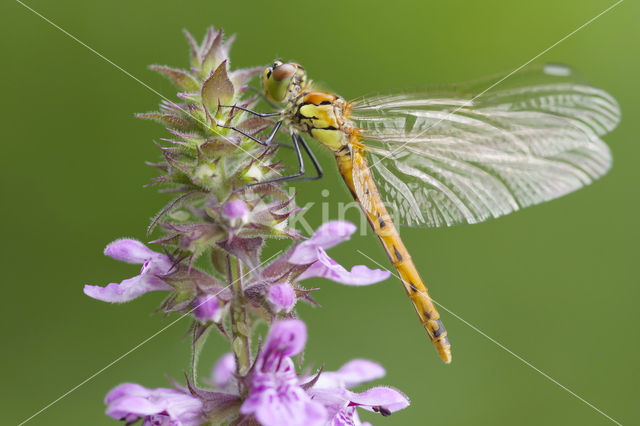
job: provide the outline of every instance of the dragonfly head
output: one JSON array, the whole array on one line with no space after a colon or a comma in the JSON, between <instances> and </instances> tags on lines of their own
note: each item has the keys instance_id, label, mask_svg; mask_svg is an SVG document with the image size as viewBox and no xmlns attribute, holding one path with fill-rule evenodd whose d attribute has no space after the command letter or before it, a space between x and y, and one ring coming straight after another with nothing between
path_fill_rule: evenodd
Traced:
<instances>
[{"instance_id":1,"label":"dragonfly head","mask_svg":"<svg viewBox=\"0 0 640 426\"><path fill-rule=\"evenodd\" d=\"M299 90L305 86L306 82L306 73L304 69L301 65L292 62L284 63L282 61L276 60L272 65L266 68L263 74L263 87L265 96L270 100L277 103L282 103L286 101L292 96L298 93Z\"/></svg>"}]
</instances>

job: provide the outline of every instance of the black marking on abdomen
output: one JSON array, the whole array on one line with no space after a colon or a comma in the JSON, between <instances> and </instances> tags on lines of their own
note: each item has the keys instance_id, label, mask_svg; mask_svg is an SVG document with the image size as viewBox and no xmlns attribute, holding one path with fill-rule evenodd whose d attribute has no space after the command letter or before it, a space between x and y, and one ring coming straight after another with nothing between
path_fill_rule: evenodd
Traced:
<instances>
[{"instance_id":1,"label":"black marking on abdomen","mask_svg":"<svg viewBox=\"0 0 640 426\"><path fill-rule=\"evenodd\" d=\"M384 228L386 225L385 221L382 218L378 213L378 217L377 218L379 222L379 226L380 228Z\"/></svg>"},{"instance_id":2,"label":"black marking on abdomen","mask_svg":"<svg viewBox=\"0 0 640 426\"><path fill-rule=\"evenodd\" d=\"M427 311L423 311L423 313L426 318L427 319L431 319L431 316Z\"/></svg>"},{"instance_id":3,"label":"black marking on abdomen","mask_svg":"<svg viewBox=\"0 0 640 426\"><path fill-rule=\"evenodd\" d=\"M404 259L398 251L395 245L393 246L394 252L394 254L398 262L400 262Z\"/></svg>"},{"instance_id":4,"label":"black marking on abdomen","mask_svg":"<svg viewBox=\"0 0 640 426\"><path fill-rule=\"evenodd\" d=\"M410 287L411 289L414 293L418 291L418 290L414 283L410 282Z\"/></svg>"},{"instance_id":5,"label":"black marking on abdomen","mask_svg":"<svg viewBox=\"0 0 640 426\"><path fill-rule=\"evenodd\" d=\"M437 338L441 336L445 330L443 325L440 319L435 320L435 321L438 328L436 329L435 327L433 330L433 334L435 338Z\"/></svg>"}]
</instances>

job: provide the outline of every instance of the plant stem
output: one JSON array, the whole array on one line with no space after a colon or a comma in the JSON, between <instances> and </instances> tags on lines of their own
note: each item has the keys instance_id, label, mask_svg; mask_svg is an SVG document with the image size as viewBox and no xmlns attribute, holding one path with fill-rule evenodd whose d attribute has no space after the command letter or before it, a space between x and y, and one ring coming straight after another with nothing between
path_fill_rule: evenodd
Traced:
<instances>
[{"instance_id":1,"label":"plant stem","mask_svg":"<svg viewBox=\"0 0 640 426\"><path fill-rule=\"evenodd\" d=\"M249 371L250 363L249 340L247 333L245 302L243 294L241 274L241 266L237 258L229 255L227 255L228 280L234 295L230 310L232 341L232 347L236 362L236 375L243 376Z\"/></svg>"},{"instance_id":2,"label":"plant stem","mask_svg":"<svg viewBox=\"0 0 640 426\"><path fill-rule=\"evenodd\" d=\"M241 333L244 344L245 354L247 361L248 359L247 370L250 366L251 360L251 325L248 318L247 309L248 304L244 299L243 279L244 275L244 270L242 262L238 261L237 266L238 284L243 300L241 306L241 322L239 322L242 326L239 330Z\"/></svg>"}]
</instances>

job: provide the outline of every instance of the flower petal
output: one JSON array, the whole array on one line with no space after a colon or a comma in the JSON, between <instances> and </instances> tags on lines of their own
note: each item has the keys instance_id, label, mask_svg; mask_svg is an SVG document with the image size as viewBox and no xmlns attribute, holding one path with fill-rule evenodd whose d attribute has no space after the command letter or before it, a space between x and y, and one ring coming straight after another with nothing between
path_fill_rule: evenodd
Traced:
<instances>
[{"instance_id":1,"label":"flower petal","mask_svg":"<svg viewBox=\"0 0 640 426\"><path fill-rule=\"evenodd\" d=\"M327 249L349 239L351 235L356 231L356 226L348 222L342 221L330 221L319 227L311 238L298 245L294 250L288 261L293 264L307 264L311 263L317 259L317 248Z\"/></svg>"},{"instance_id":2,"label":"flower petal","mask_svg":"<svg viewBox=\"0 0 640 426\"><path fill-rule=\"evenodd\" d=\"M322 388L318 387L324 373L320 375L320 380L312 388L307 391L313 400L318 402L324 406L330 418L334 417L341 411L348 407L349 400L345 395L345 390L339 387L332 387Z\"/></svg>"},{"instance_id":3,"label":"flower petal","mask_svg":"<svg viewBox=\"0 0 640 426\"><path fill-rule=\"evenodd\" d=\"M104 250L104 254L117 260L135 264L141 264L154 257L160 254L151 250L139 241L132 239L119 239L109 244Z\"/></svg>"},{"instance_id":4,"label":"flower petal","mask_svg":"<svg viewBox=\"0 0 640 426\"><path fill-rule=\"evenodd\" d=\"M363 383L383 377L386 373L385 369L379 364L375 362L363 359L355 359L343 365L339 370L335 372L343 382L346 388L351 387Z\"/></svg>"},{"instance_id":5,"label":"flower petal","mask_svg":"<svg viewBox=\"0 0 640 426\"><path fill-rule=\"evenodd\" d=\"M154 415L146 416L143 420L141 426L173 426L176 424L172 422L170 416L162 414L152 414Z\"/></svg>"},{"instance_id":6,"label":"flower petal","mask_svg":"<svg viewBox=\"0 0 640 426\"><path fill-rule=\"evenodd\" d=\"M201 400L191 395L183 393L171 396L165 400L165 410L171 418L178 421L177 424L183 426L198 426L203 424L201 412L203 404Z\"/></svg>"},{"instance_id":7,"label":"flower petal","mask_svg":"<svg viewBox=\"0 0 640 426\"><path fill-rule=\"evenodd\" d=\"M356 426L372 426L372 424L368 422L362 422L359 417L357 410L354 410L353 413L353 425Z\"/></svg>"},{"instance_id":8,"label":"flower petal","mask_svg":"<svg viewBox=\"0 0 640 426\"><path fill-rule=\"evenodd\" d=\"M113 401L108 407L106 411L107 416L111 417L117 420L134 417L141 417L162 412L164 409L163 405L149 401L147 398L139 396L126 396Z\"/></svg>"},{"instance_id":9,"label":"flower petal","mask_svg":"<svg viewBox=\"0 0 640 426\"><path fill-rule=\"evenodd\" d=\"M370 269L363 265L357 265L352 267L351 271L348 271L334 260L328 256L322 248L318 249L318 260L313 264L298 277L298 281L314 277L323 277L343 284L359 286L373 284L385 280L390 276L390 272L377 269Z\"/></svg>"},{"instance_id":10,"label":"flower petal","mask_svg":"<svg viewBox=\"0 0 640 426\"><path fill-rule=\"evenodd\" d=\"M386 373L383 367L379 363L363 359L355 359L343 365L338 371L329 371L322 373L313 387L317 389L348 388L383 377Z\"/></svg>"},{"instance_id":11,"label":"flower petal","mask_svg":"<svg viewBox=\"0 0 640 426\"><path fill-rule=\"evenodd\" d=\"M313 400L298 386L284 385L276 383L264 384L268 385L254 388L249 396L244 402L239 411L243 414L253 414L260 424L266 426L278 426L282 425L303 426L310 425L315 426L324 424L327 416L326 411L321 404Z\"/></svg>"},{"instance_id":12,"label":"flower petal","mask_svg":"<svg viewBox=\"0 0 640 426\"><path fill-rule=\"evenodd\" d=\"M121 397L129 395L133 395L146 397L150 394L150 390L138 384L132 383L123 383L125 384L118 385L107 394L104 401L106 405Z\"/></svg>"},{"instance_id":13,"label":"flower petal","mask_svg":"<svg viewBox=\"0 0 640 426\"><path fill-rule=\"evenodd\" d=\"M287 313L291 311L295 305L296 301L296 297L294 289L287 283L278 283L270 286L268 292L267 301L274 311L276 313L283 312Z\"/></svg>"},{"instance_id":14,"label":"flower petal","mask_svg":"<svg viewBox=\"0 0 640 426\"><path fill-rule=\"evenodd\" d=\"M172 287L167 284L156 276L146 274L134 277L123 281L119 284L115 283L111 283L104 287L89 285L84 285L84 293L90 297L102 301L114 303L122 303L134 299L143 294L154 291L167 290L172 290Z\"/></svg>"},{"instance_id":15,"label":"flower petal","mask_svg":"<svg viewBox=\"0 0 640 426\"><path fill-rule=\"evenodd\" d=\"M309 240L305 242L310 242L317 246L328 249L336 245L349 239L352 234L357 230L357 227L352 223L344 221L330 221L320 226Z\"/></svg>"},{"instance_id":16,"label":"flower petal","mask_svg":"<svg viewBox=\"0 0 640 426\"><path fill-rule=\"evenodd\" d=\"M105 250L105 254L116 259L131 263L143 263L140 275L124 280L120 284L112 283L104 287L85 285L84 293L93 298L104 301L122 303L133 299L145 293L160 290L173 290L170 286L158 277L167 274L172 268L172 261L163 254L154 252L138 241L130 239L122 239L111 243Z\"/></svg>"},{"instance_id":17,"label":"flower petal","mask_svg":"<svg viewBox=\"0 0 640 426\"><path fill-rule=\"evenodd\" d=\"M306 325L301 320L293 319L288 320L284 320L273 323L265 344L264 350L261 356L265 362L272 361L272 357L282 358L296 355L303 350L307 339L307 332Z\"/></svg>"},{"instance_id":18,"label":"flower petal","mask_svg":"<svg viewBox=\"0 0 640 426\"><path fill-rule=\"evenodd\" d=\"M389 412L394 412L406 408L410 403L408 397L403 393L395 389L388 387L375 387L373 388L361 393L357 393L346 391L346 395L352 403L370 411L381 411L381 407Z\"/></svg>"},{"instance_id":19,"label":"flower petal","mask_svg":"<svg viewBox=\"0 0 640 426\"><path fill-rule=\"evenodd\" d=\"M172 424L186 426L199 426L202 422L201 414L202 408L202 402L198 398L179 390L166 388L148 389L139 385L126 383L116 387L106 395L105 401L108 405L106 414L112 418L134 422L140 417L154 415L162 413L162 424ZM169 419L173 422L163 422Z\"/></svg>"},{"instance_id":20,"label":"flower petal","mask_svg":"<svg viewBox=\"0 0 640 426\"><path fill-rule=\"evenodd\" d=\"M361 426L362 424L359 419L357 411L355 406L348 406L338 410L328 424L331 426Z\"/></svg>"}]
</instances>

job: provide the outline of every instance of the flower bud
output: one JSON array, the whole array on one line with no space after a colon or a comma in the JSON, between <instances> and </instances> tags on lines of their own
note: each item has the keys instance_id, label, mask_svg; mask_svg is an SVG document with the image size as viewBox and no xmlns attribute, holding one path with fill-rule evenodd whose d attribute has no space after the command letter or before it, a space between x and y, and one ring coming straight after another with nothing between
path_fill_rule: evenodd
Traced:
<instances>
[{"instance_id":1,"label":"flower bud","mask_svg":"<svg viewBox=\"0 0 640 426\"><path fill-rule=\"evenodd\" d=\"M287 313L291 311L295 305L296 301L296 297L295 292L291 285L287 283L279 283L270 286L268 292L267 301L275 313L283 312Z\"/></svg>"},{"instance_id":2,"label":"flower bud","mask_svg":"<svg viewBox=\"0 0 640 426\"><path fill-rule=\"evenodd\" d=\"M222 214L228 221L231 226L236 228L241 226L247 223L248 219L249 210L245 202L241 200L236 199L228 202L222 207Z\"/></svg>"},{"instance_id":3,"label":"flower bud","mask_svg":"<svg viewBox=\"0 0 640 426\"><path fill-rule=\"evenodd\" d=\"M244 216L248 213L248 209L246 204L241 200L234 200L229 202L224 205L222 211L225 216L230 219L235 219Z\"/></svg>"},{"instance_id":4,"label":"flower bud","mask_svg":"<svg viewBox=\"0 0 640 426\"><path fill-rule=\"evenodd\" d=\"M213 295L203 295L196 298L193 303L194 310L193 311L194 317L203 324L209 322L217 322L221 321L223 309L218 299Z\"/></svg>"}]
</instances>

